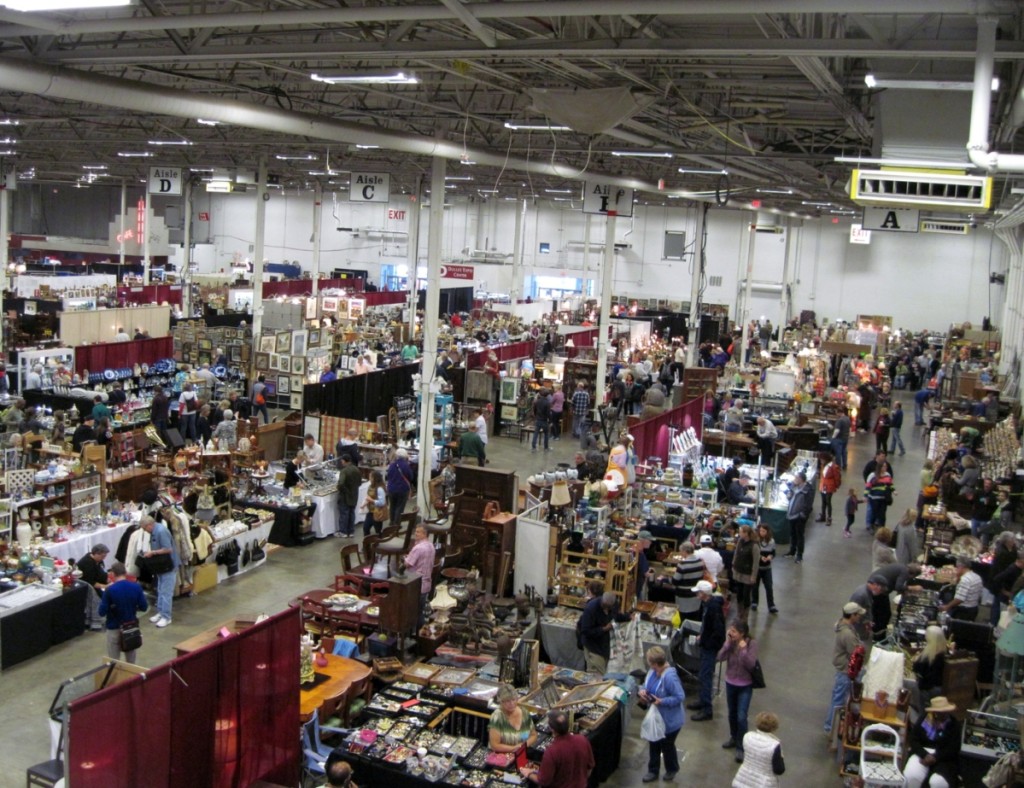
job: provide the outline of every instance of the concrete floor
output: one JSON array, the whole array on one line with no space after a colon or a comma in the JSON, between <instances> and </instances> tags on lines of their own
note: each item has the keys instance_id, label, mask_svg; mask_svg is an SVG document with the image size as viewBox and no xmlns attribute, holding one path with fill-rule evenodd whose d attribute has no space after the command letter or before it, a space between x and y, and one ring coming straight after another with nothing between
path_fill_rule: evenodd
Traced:
<instances>
[{"instance_id":1,"label":"concrete floor","mask_svg":"<svg viewBox=\"0 0 1024 788\"><path fill-rule=\"evenodd\" d=\"M849 594L865 580L870 570L870 540L860 515L852 540L843 539L840 496L836 495L836 523L829 529L820 524L809 524L805 560L800 566L780 557L774 573L779 616L770 616L764 606L750 617L751 628L759 643L768 688L755 692L749 717L764 709L778 713L787 767L783 783L795 786L839 786L841 782L821 729L833 676L831 664L832 626ZM162 631L144 623L145 644L139 656L143 665L157 665L173 656L173 644L239 612L278 612L289 599L308 589L327 585L337 570L340 540L324 539L308 547L276 550L263 568L227 582L196 598L174 601L174 624ZM0 788L23 785L25 768L48 757L47 708L60 681L98 665L105 651L102 634L87 633L0 675L0 742ZM728 786L736 769L732 753L719 746L729 736L724 696L715 701L715 719L710 722L687 722L677 741L682 762L677 784ZM524 442L492 437L488 453L494 467L517 467L522 485L532 473L572 459L577 443L568 438L551 444L553 451L532 453ZM897 498L891 512L915 504L916 480L925 452L919 428L904 428L907 456L893 459ZM623 746L621 768L607 785L639 786L646 767L646 743L639 738L640 714L634 713ZM857 434L851 442L849 469L842 488L861 487L860 470L873 453L873 435Z\"/></svg>"}]
</instances>

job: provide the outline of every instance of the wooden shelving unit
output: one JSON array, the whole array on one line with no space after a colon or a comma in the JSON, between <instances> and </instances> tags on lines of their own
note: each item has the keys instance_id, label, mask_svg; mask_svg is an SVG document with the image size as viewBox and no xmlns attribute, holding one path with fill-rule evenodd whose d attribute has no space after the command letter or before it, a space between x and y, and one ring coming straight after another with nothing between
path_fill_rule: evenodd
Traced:
<instances>
[{"instance_id":1,"label":"wooden shelving unit","mask_svg":"<svg viewBox=\"0 0 1024 788\"><path fill-rule=\"evenodd\" d=\"M891 702L883 709L879 708L873 699L864 698L858 703L850 698L843 713L843 721L839 728L840 738L839 746L840 756L839 763L840 775L844 777L859 776L854 772L847 771L847 763L860 764L860 731L869 725L880 723L887 725L896 730L899 736L901 755L906 753L908 728L906 713L899 709L895 702ZM859 721L854 732L850 730L855 714L859 714ZM851 742L851 736L855 733L855 737ZM854 756L851 761L848 756ZM859 713L855 708L859 706Z\"/></svg>"},{"instance_id":2,"label":"wooden shelving unit","mask_svg":"<svg viewBox=\"0 0 1024 788\"><path fill-rule=\"evenodd\" d=\"M563 551L558 573L559 590L558 604L581 609L586 604L586 584L591 579L602 579L606 590L615 593L618 599L620 611L627 612L634 609L636 602L636 584L637 556L624 547L601 555L568 551Z\"/></svg>"}]
</instances>

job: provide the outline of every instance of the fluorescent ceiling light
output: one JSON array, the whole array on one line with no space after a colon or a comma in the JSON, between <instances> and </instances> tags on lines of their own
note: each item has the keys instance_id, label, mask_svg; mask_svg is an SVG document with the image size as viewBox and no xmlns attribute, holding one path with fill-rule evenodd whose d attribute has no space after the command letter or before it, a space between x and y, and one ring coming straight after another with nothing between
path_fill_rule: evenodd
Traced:
<instances>
[{"instance_id":1,"label":"fluorescent ceiling light","mask_svg":"<svg viewBox=\"0 0 1024 788\"><path fill-rule=\"evenodd\" d=\"M147 144L155 146L190 146L194 143L190 141L182 139L183 140L149 140Z\"/></svg>"},{"instance_id":2,"label":"fluorescent ceiling light","mask_svg":"<svg viewBox=\"0 0 1024 788\"><path fill-rule=\"evenodd\" d=\"M973 91L974 85L972 81L945 79L936 78L932 79L918 79L884 78L870 73L865 75L864 80L867 87L874 88L908 89L913 90L940 90ZM993 77L991 83L991 91L998 91L1000 86L999 77Z\"/></svg>"},{"instance_id":3,"label":"fluorescent ceiling light","mask_svg":"<svg viewBox=\"0 0 1024 788\"><path fill-rule=\"evenodd\" d=\"M403 72L388 74L361 74L339 75L320 75L315 73L310 76L312 80L332 85L337 84L418 84L419 80L415 75L408 75Z\"/></svg>"},{"instance_id":4,"label":"fluorescent ceiling light","mask_svg":"<svg viewBox=\"0 0 1024 788\"><path fill-rule=\"evenodd\" d=\"M0 150L0 156L12 156L17 155L17 151L12 149L7 150Z\"/></svg>"},{"instance_id":5,"label":"fluorescent ceiling light","mask_svg":"<svg viewBox=\"0 0 1024 788\"><path fill-rule=\"evenodd\" d=\"M476 165L477 163L476 161L469 159L462 159L457 163L464 165Z\"/></svg>"},{"instance_id":6,"label":"fluorescent ceiling light","mask_svg":"<svg viewBox=\"0 0 1024 788\"><path fill-rule=\"evenodd\" d=\"M512 130L545 131L571 131L571 128L567 126L545 125L540 125L518 124L511 122L504 122L504 128Z\"/></svg>"},{"instance_id":7,"label":"fluorescent ceiling light","mask_svg":"<svg viewBox=\"0 0 1024 788\"><path fill-rule=\"evenodd\" d=\"M825 207L829 207L833 205L833 202L811 201L801 201L801 204L806 206Z\"/></svg>"},{"instance_id":8,"label":"fluorescent ceiling light","mask_svg":"<svg viewBox=\"0 0 1024 788\"><path fill-rule=\"evenodd\" d=\"M565 201L572 202L572 198L560 197L556 197L552 199L554 200L552 201Z\"/></svg>"},{"instance_id":9,"label":"fluorescent ceiling light","mask_svg":"<svg viewBox=\"0 0 1024 788\"><path fill-rule=\"evenodd\" d=\"M364 150L378 149L381 147L378 145L372 145L356 144L354 147L357 149Z\"/></svg>"},{"instance_id":10,"label":"fluorescent ceiling light","mask_svg":"<svg viewBox=\"0 0 1024 788\"><path fill-rule=\"evenodd\" d=\"M497 194L499 189L477 189L478 193L483 194Z\"/></svg>"},{"instance_id":11,"label":"fluorescent ceiling light","mask_svg":"<svg viewBox=\"0 0 1024 788\"><path fill-rule=\"evenodd\" d=\"M790 195L794 194L794 189L783 189L761 188L757 188L755 192L762 194L767 194Z\"/></svg>"},{"instance_id":12,"label":"fluorescent ceiling light","mask_svg":"<svg viewBox=\"0 0 1024 788\"><path fill-rule=\"evenodd\" d=\"M466 175L468 176L446 176L444 180L453 181L473 181L475 177Z\"/></svg>"},{"instance_id":13,"label":"fluorescent ceiling light","mask_svg":"<svg viewBox=\"0 0 1024 788\"><path fill-rule=\"evenodd\" d=\"M214 172L216 168L210 167L199 167L193 166L188 168L192 172Z\"/></svg>"},{"instance_id":14,"label":"fluorescent ceiling light","mask_svg":"<svg viewBox=\"0 0 1024 788\"><path fill-rule=\"evenodd\" d=\"M674 158L674 154L670 152L640 151L612 151L611 155L618 157L630 157L653 158Z\"/></svg>"},{"instance_id":15,"label":"fluorescent ceiling light","mask_svg":"<svg viewBox=\"0 0 1024 788\"><path fill-rule=\"evenodd\" d=\"M572 194L574 190L570 189L553 189L547 188L544 189L545 193L558 194Z\"/></svg>"},{"instance_id":16,"label":"fluorescent ceiling light","mask_svg":"<svg viewBox=\"0 0 1024 788\"><path fill-rule=\"evenodd\" d=\"M122 158L145 158L152 157L154 154L151 152L118 152L118 156Z\"/></svg>"},{"instance_id":17,"label":"fluorescent ceiling light","mask_svg":"<svg viewBox=\"0 0 1024 788\"><path fill-rule=\"evenodd\" d=\"M691 168L679 167L678 172L682 174L704 174L723 175L727 175L728 171L725 169L695 168Z\"/></svg>"},{"instance_id":18,"label":"fluorescent ceiling light","mask_svg":"<svg viewBox=\"0 0 1024 788\"><path fill-rule=\"evenodd\" d=\"M101 165L82 165L82 168L85 170L99 171L108 169L108 166L100 164Z\"/></svg>"},{"instance_id":19,"label":"fluorescent ceiling light","mask_svg":"<svg viewBox=\"0 0 1024 788\"><path fill-rule=\"evenodd\" d=\"M10 145L17 144L19 140L12 138L8 137L6 138L0 139L0 145Z\"/></svg>"},{"instance_id":20,"label":"fluorescent ceiling light","mask_svg":"<svg viewBox=\"0 0 1024 788\"><path fill-rule=\"evenodd\" d=\"M309 161L316 160L317 156L313 154L289 155L275 154L275 159L282 161L289 161L293 160L300 161Z\"/></svg>"},{"instance_id":21,"label":"fluorescent ceiling light","mask_svg":"<svg viewBox=\"0 0 1024 788\"><path fill-rule=\"evenodd\" d=\"M16 126L20 125L20 121L15 119L7 118L3 118L5 119L0 119L0 126Z\"/></svg>"},{"instance_id":22,"label":"fluorescent ceiling light","mask_svg":"<svg viewBox=\"0 0 1024 788\"><path fill-rule=\"evenodd\" d=\"M3 5L12 10L24 12L36 12L60 10L77 10L112 7L123 7L131 5L135 0L4 0Z\"/></svg>"},{"instance_id":23,"label":"fluorescent ceiling light","mask_svg":"<svg viewBox=\"0 0 1024 788\"><path fill-rule=\"evenodd\" d=\"M205 118L197 118L197 123L201 125L210 126L215 126L220 125L220 121L204 119Z\"/></svg>"}]
</instances>

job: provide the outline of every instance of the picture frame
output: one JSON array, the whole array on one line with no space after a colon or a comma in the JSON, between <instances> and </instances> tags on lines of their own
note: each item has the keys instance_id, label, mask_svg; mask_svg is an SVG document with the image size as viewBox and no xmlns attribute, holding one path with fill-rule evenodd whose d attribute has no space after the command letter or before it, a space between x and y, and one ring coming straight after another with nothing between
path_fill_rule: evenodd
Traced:
<instances>
[{"instance_id":1,"label":"picture frame","mask_svg":"<svg viewBox=\"0 0 1024 788\"><path fill-rule=\"evenodd\" d=\"M265 334L260 337L260 343L259 348L260 352L271 353L276 352L276 336L273 334Z\"/></svg>"},{"instance_id":2,"label":"picture frame","mask_svg":"<svg viewBox=\"0 0 1024 788\"><path fill-rule=\"evenodd\" d=\"M291 373L301 375L306 372L306 360L304 356L295 356L291 358Z\"/></svg>"},{"instance_id":3,"label":"picture frame","mask_svg":"<svg viewBox=\"0 0 1024 788\"><path fill-rule=\"evenodd\" d=\"M229 328L225 328L223 332L224 339L232 339L237 337L237 329Z\"/></svg>"},{"instance_id":4,"label":"picture frame","mask_svg":"<svg viewBox=\"0 0 1024 788\"><path fill-rule=\"evenodd\" d=\"M333 314L337 313L339 305L339 298L331 296L329 297L324 296L322 300L322 308L323 312Z\"/></svg>"},{"instance_id":5,"label":"picture frame","mask_svg":"<svg viewBox=\"0 0 1024 788\"><path fill-rule=\"evenodd\" d=\"M201 350L211 351L213 348L212 340L207 338L200 338L198 341L198 348Z\"/></svg>"},{"instance_id":6,"label":"picture frame","mask_svg":"<svg viewBox=\"0 0 1024 788\"><path fill-rule=\"evenodd\" d=\"M266 387L264 392L265 396L276 396L277 392L277 377L265 377L264 383Z\"/></svg>"},{"instance_id":7,"label":"picture frame","mask_svg":"<svg viewBox=\"0 0 1024 788\"><path fill-rule=\"evenodd\" d=\"M310 347L319 347L321 338L321 331L317 328L309 330L308 345Z\"/></svg>"},{"instance_id":8,"label":"picture frame","mask_svg":"<svg viewBox=\"0 0 1024 788\"><path fill-rule=\"evenodd\" d=\"M348 310L350 319L359 319L363 314L365 310L365 299L352 298L349 302L349 310Z\"/></svg>"},{"instance_id":9,"label":"picture frame","mask_svg":"<svg viewBox=\"0 0 1024 788\"><path fill-rule=\"evenodd\" d=\"M305 356L307 350L308 340L308 331L304 329L293 331L291 335L291 356Z\"/></svg>"},{"instance_id":10,"label":"picture frame","mask_svg":"<svg viewBox=\"0 0 1024 788\"><path fill-rule=\"evenodd\" d=\"M503 404L508 404L513 405L518 402L520 378L507 377L500 380L500 387L499 402Z\"/></svg>"},{"instance_id":11,"label":"picture frame","mask_svg":"<svg viewBox=\"0 0 1024 788\"><path fill-rule=\"evenodd\" d=\"M302 410L302 405L303 397L302 393L291 393L289 402L291 410Z\"/></svg>"},{"instance_id":12,"label":"picture frame","mask_svg":"<svg viewBox=\"0 0 1024 788\"><path fill-rule=\"evenodd\" d=\"M255 369L259 372L267 372L270 368L270 354L262 352L256 352L254 363Z\"/></svg>"},{"instance_id":13,"label":"picture frame","mask_svg":"<svg viewBox=\"0 0 1024 788\"><path fill-rule=\"evenodd\" d=\"M240 351L240 355L242 363L248 362L252 351L250 346L246 344L241 346Z\"/></svg>"},{"instance_id":14,"label":"picture frame","mask_svg":"<svg viewBox=\"0 0 1024 788\"><path fill-rule=\"evenodd\" d=\"M197 357L197 365L209 364L213 363L212 362L211 352L200 352Z\"/></svg>"},{"instance_id":15,"label":"picture frame","mask_svg":"<svg viewBox=\"0 0 1024 788\"><path fill-rule=\"evenodd\" d=\"M279 354L283 354L288 353L291 346L291 332L281 332L276 335L276 352Z\"/></svg>"},{"instance_id":16,"label":"picture frame","mask_svg":"<svg viewBox=\"0 0 1024 788\"><path fill-rule=\"evenodd\" d=\"M306 298L305 309L305 319L310 320L316 319L318 315L318 299L314 297Z\"/></svg>"},{"instance_id":17,"label":"picture frame","mask_svg":"<svg viewBox=\"0 0 1024 788\"><path fill-rule=\"evenodd\" d=\"M290 373L291 369L291 358L286 355L280 355L279 358L279 363L278 370L285 373Z\"/></svg>"},{"instance_id":18,"label":"picture frame","mask_svg":"<svg viewBox=\"0 0 1024 788\"><path fill-rule=\"evenodd\" d=\"M304 378L300 375L292 375L291 380L291 387L293 392L302 392L305 384Z\"/></svg>"},{"instance_id":19,"label":"picture frame","mask_svg":"<svg viewBox=\"0 0 1024 788\"><path fill-rule=\"evenodd\" d=\"M278 380L278 392L283 395L291 393L290 376L286 375L281 375Z\"/></svg>"},{"instance_id":20,"label":"picture frame","mask_svg":"<svg viewBox=\"0 0 1024 788\"><path fill-rule=\"evenodd\" d=\"M280 366L280 355L276 353L270 353L269 356L269 370L279 370Z\"/></svg>"},{"instance_id":21,"label":"picture frame","mask_svg":"<svg viewBox=\"0 0 1024 788\"><path fill-rule=\"evenodd\" d=\"M183 363L191 363L192 359L192 355L190 350L183 350L181 354L181 359Z\"/></svg>"},{"instance_id":22,"label":"picture frame","mask_svg":"<svg viewBox=\"0 0 1024 788\"><path fill-rule=\"evenodd\" d=\"M242 359L241 349L242 350L241 346L237 345L231 345L229 348L229 356L231 361L236 362L240 362Z\"/></svg>"}]
</instances>

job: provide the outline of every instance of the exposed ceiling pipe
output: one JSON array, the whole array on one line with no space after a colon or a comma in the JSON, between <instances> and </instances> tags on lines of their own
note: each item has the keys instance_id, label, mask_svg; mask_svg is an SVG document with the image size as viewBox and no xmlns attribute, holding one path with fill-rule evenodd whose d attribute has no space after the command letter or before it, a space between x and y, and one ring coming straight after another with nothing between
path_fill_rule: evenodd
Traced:
<instances>
[{"instance_id":1,"label":"exposed ceiling pipe","mask_svg":"<svg viewBox=\"0 0 1024 788\"><path fill-rule=\"evenodd\" d=\"M996 17L986 15L978 18L978 31L969 137L967 145L968 156L974 164L989 171L1024 172L1024 155L999 153L990 150L989 137L992 83L996 37L998 21Z\"/></svg>"},{"instance_id":2,"label":"exposed ceiling pipe","mask_svg":"<svg viewBox=\"0 0 1024 788\"><path fill-rule=\"evenodd\" d=\"M192 119L200 117L228 124L339 143L368 145L429 157L437 156L457 161L468 158L480 164L580 181L593 180L643 191L658 192L657 184L638 179L591 171L583 173L575 167L553 163L547 157L537 160L527 160L434 138L414 136L305 113L276 109L235 100L203 95L122 79L0 57L0 89L113 107L142 113ZM671 193L697 200L709 200L708 196L674 188Z\"/></svg>"},{"instance_id":3,"label":"exposed ceiling pipe","mask_svg":"<svg viewBox=\"0 0 1024 788\"><path fill-rule=\"evenodd\" d=\"M75 36L102 33L122 33L219 28L326 25L353 25L362 23L458 21L460 16L447 6L414 5L352 8L324 8L288 11L266 11L133 17L112 15L102 19L80 19L61 24L34 18L28 24L0 27L0 37L35 35L43 25L55 35ZM482 2L465 5L465 12L478 20L495 19L621 16L624 9L634 16L653 15L692 16L698 15L803 14L822 14L891 13L892 9L875 0L721 0L630 0L626 9L620 0L537 0L517 3ZM1012 0L900 0L898 11L902 14L944 13L961 14L994 13L1000 8L1013 8Z\"/></svg>"}]
</instances>

